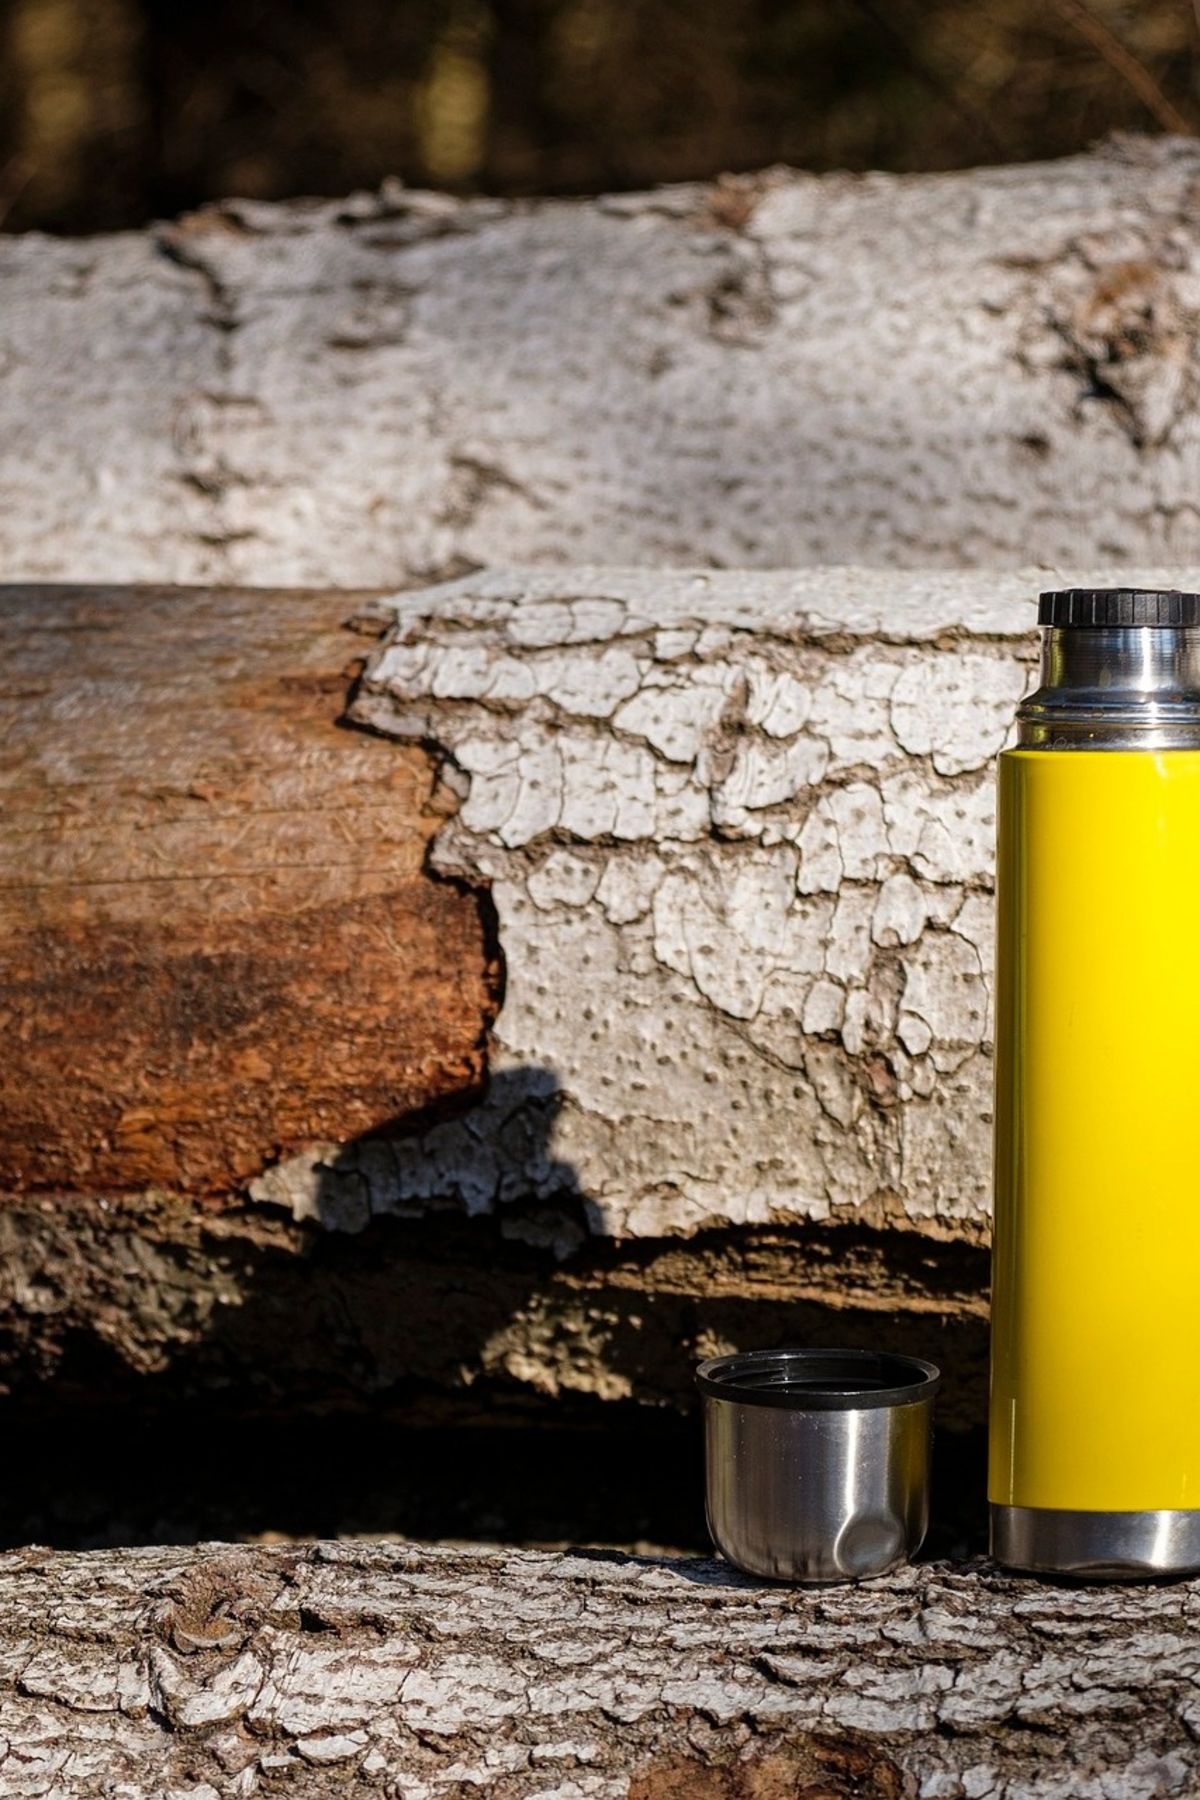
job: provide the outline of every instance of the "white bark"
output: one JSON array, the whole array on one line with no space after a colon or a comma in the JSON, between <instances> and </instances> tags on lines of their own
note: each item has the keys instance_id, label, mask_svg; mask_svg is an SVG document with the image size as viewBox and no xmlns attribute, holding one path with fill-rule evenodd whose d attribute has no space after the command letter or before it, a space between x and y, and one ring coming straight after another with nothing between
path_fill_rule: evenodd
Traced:
<instances>
[{"instance_id":1,"label":"white bark","mask_svg":"<svg viewBox=\"0 0 1200 1800\"><path fill-rule=\"evenodd\" d=\"M1141 1800L1194 1793L1200 1780L1197 1585L1065 1591L999 1575L981 1565L913 1568L862 1587L805 1592L751 1584L714 1562L335 1545L273 1550L217 1546L66 1555L21 1550L0 1559L0 1781L5 1795L180 1800L293 1792L431 1800L477 1792L506 1800L757 1800L778 1794L972 1800Z\"/></svg>"},{"instance_id":2,"label":"white bark","mask_svg":"<svg viewBox=\"0 0 1200 1800\"><path fill-rule=\"evenodd\" d=\"M464 204L394 188L338 204L225 205L172 228L94 240L0 238L0 549L8 578L387 584L496 561L749 565L874 561L899 566L1017 566L1030 560L1180 560L1200 557L1199 150L1192 142L1125 143L1056 164L931 176L770 176L590 202Z\"/></svg>"},{"instance_id":3,"label":"white bark","mask_svg":"<svg viewBox=\"0 0 1200 1800\"><path fill-rule=\"evenodd\" d=\"M377 730L438 745L465 794L460 812L434 842L434 866L491 886L508 978L491 1054L492 1093L482 1108L362 1166L374 1212L408 1211L453 1198L480 1212L580 1194L592 1232L655 1239L720 1226L823 1220L906 1227L979 1242L987 1225L990 1154L994 762L1031 675L1034 576L903 575L827 570L793 575L661 574L576 570L565 574L497 573L400 599L395 639L371 664L352 714ZM267 1174L254 1192L335 1222L325 1178L302 1158ZM569 1209L558 1221L562 1249L574 1242Z\"/></svg>"}]
</instances>

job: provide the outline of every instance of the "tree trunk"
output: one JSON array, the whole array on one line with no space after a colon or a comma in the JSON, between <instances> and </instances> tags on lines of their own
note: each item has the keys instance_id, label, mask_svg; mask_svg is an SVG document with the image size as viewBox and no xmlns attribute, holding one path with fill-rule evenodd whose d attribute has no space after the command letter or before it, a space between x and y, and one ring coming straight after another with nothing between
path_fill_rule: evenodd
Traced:
<instances>
[{"instance_id":1,"label":"tree trunk","mask_svg":"<svg viewBox=\"0 0 1200 1800\"><path fill-rule=\"evenodd\" d=\"M1200 149L1186 140L1126 141L1057 164L929 176L810 177L783 172L590 202L464 203L386 185L382 195L277 206L232 202L147 233L73 240L0 238L0 549L9 578L382 585L496 562L781 565L862 562L914 567L1200 559L1200 287L1196 278Z\"/></svg>"},{"instance_id":2,"label":"tree trunk","mask_svg":"<svg viewBox=\"0 0 1200 1800\"><path fill-rule=\"evenodd\" d=\"M989 1800L1129 1800L1194 1792L1200 1769L1195 1740L1200 1646L1195 1629L1196 1584L1061 1591L975 1566L924 1565L862 1586L806 1592L753 1584L714 1562L317 1544L301 1551L213 1546L65 1555L23 1550L0 1559L4 1792L15 1796L120 1794L126 1800L215 1800L216 1794L393 1795L419 1800L481 1792L503 1800L773 1800L773 1796L987 1796Z\"/></svg>"},{"instance_id":3,"label":"tree trunk","mask_svg":"<svg viewBox=\"0 0 1200 1800\"><path fill-rule=\"evenodd\" d=\"M5 882L0 910L0 990L8 1049L0 1080L0 1376L18 1392L45 1377L172 1394L248 1383L258 1402L392 1399L424 1411L553 1397L686 1404L693 1357L725 1347L789 1339L901 1342L950 1366L943 1423L977 1422L984 1393L993 761L1030 674L1029 581L1016 576L876 576L840 570L778 575L497 572L391 600L330 594L10 589L5 605Z\"/></svg>"}]
</instances>

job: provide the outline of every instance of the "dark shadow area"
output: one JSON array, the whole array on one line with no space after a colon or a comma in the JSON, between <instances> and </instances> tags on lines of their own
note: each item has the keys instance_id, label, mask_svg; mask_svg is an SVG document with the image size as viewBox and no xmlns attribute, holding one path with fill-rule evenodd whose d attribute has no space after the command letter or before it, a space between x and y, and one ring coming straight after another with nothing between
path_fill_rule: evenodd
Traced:
<instances>
[{"instance_id":1,"label":"dark shadow area","mask_svg":"<svg viewBox=\"0 0 1200 1800\"><path fill-rule=\"evenodd\" d=\"M202 7L173 0L11 0L0 12L0 218L11 228L81 232L132 227L221 196L343 195L391 177L475 194L592 193L790 163L811 169L940 169L1074 153L1111 131L1196 130L1196 19L1185 0L1143 0L1137 8L1102 0L1044 6L1017 0L727 0L717 7L679 0L295 0L214 0Z\"/></svg>"},{"instance_id":2,"label":"dark shadow area","mask_svg":"<svg viewBox=\"0 0 1200 1800\"><path fill-rule=\"evenodd\" d=\"M703 1511L702 1442L699 1415L648 1420L627 1404L607 1407L590 1425L547 1417L525 1425L415 1428L390 1415L250 1417L200 1402L165 1412L54 1406L0 1405L8 1474L0 1496L0 1549L36 1542L67 1550L141 1544L380 1536L425 1541L695 1554L710 1552ZM982 1439L943 1431L935 1440L933 1519L921 1559L977 1554L986 1547Z\"/></svg>"},{"instance_id":3,"label":"dark shadow area","mask_svg":"<svg viewBox=\"0 0 1200 1800\"><path fill-rule=\"evenodd\" d=\"M10 1475L0 1499L0 1543L7 1547L35 1541L69 1549L128 1544L378 1535L426 1540L557 1546L568 1543L695 1551L706 1546L696 1422L674 1419L662 1431L630 1416L588 1426L557 1424L550 1416L540 1426L411 1428L392 1416L251 1418L199 1403L165 1413L103 1409L0 1407Z\"/></svg>"},{"instance_id":4,"label":"dark shadow area","mask_svg":"<svg viewBox=\"0 0 1200 1800\"><path fill-rule=\"evenodd\" d=\"M298 1228L271 1208L208 1217L189 1200L167 1221L29 1208L30 1231L56 1231L64 1253L85 1265L102 1299L78 1306L74 1323L12 1312L0 1348L12 1395L0 1407L7 1473L0 1496L0 1542L70 1546L228 1538L377 1535L503 1543L704 1551L701 1442L693 1366L713 1349L807 1344L889 1348L929 1357L944 1369L929 1554L979 1550L985 1525L981 1416L987 1363L984 1320L953 1312L987 1280L985 1252L853 1227L732 1228L687 1239L622 1244L592 1234L575 1170L553 1150L561 1096L552 1071L533 1066L500 1072L466 1111L358 1139L319 1172L315 1201L325 1224ZM160 1366L150 1372L112 1318L139 1320L148 1307L146 1329ZM58 1250L31 1243L27 1254L40 1279L51 1279ZM369 1217L385 1195L414 1216ZM214 1263L230 1298L213 1306ZM165 1354L161 1313L178 1308Z\"/></svg>"}]
</instances>

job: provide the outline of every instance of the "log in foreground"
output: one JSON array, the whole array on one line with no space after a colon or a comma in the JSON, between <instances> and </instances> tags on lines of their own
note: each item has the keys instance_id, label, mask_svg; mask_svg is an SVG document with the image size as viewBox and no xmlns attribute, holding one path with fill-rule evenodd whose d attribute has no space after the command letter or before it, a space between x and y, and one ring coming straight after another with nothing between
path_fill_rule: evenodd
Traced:
<instances>
[{"instance_id":1,"label":"log in foreground","mask_svg":"<svg viewBox=\"0 0 1200 1800\"><path fill-rule=\"evenodd\" d=\"M214 1546L59 1555L33 1549L0 1557L0 1784L9 1796L117 1796L132 1800L216 1800L216 1795L389 1795L414 1800L482 1793L500 1800L827 1800L924 1796L931 1800L1139 1800L1192 1793L1200 1776L1200 1585L1059 1590L976 1566L925 1565L855 1588L799 1591L750 1583L716 1562L330 1544L293 1550Z\"/></svg>"},{"instance_id":2,"label":"log in foreground","mask_svg":"<svg viewBox=\"0 0 1200 1800\"><path fill-rule=\"evenodd\" d=\"M34 235L0 238L0 552L8 578L384 585L496 562L784 565L870 561L905 566L1018 566L1029 560L1194 561L1200 553L1200 357L1196 143L1125 141L1060 163L932 175L805 176L786 172L582 202L464 202L386 184L381 194L279 206L233 201L148 232L70 241Z\"/></svg>"}]
</instances>

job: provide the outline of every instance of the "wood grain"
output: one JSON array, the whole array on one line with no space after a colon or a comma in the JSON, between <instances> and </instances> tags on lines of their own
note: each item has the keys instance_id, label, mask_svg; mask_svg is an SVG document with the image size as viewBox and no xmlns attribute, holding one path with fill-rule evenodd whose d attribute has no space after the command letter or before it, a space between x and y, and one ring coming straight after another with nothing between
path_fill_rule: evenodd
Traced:
<instances>
[{"instance_id":1,"label":"wood grain","mask_svg":"<svg viewBox=\"0 0 1200 1800\"><path fill-rule=\"evenodd\" d=\"M425 848L441 814L425 754L343 727L344 704L377 627L366 600L347 593L19 587L0 591L0 1021L7 1050L0 1068L0 1184L11 1190L161 1188L211 1194L248 1179L291 1145L359 1137L479 1084L497 977L481 898L423 871Z\"/></svg>"}]
</instances>

